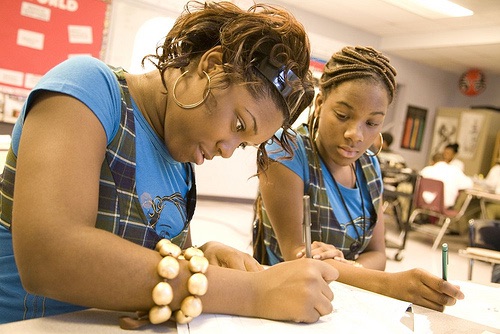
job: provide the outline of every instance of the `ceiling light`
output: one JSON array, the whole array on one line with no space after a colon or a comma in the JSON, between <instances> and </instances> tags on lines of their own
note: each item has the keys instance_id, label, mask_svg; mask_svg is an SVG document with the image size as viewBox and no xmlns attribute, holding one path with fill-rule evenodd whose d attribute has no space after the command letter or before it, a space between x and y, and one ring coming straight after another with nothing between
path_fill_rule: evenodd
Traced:
<instances>
[{"instance_id":1,"label":"ceiling light","mask_svg":"<svg viewBox=\"0 0 500 334\"><path fill-rule=\"evenodd\" d=\"M460 17L473 15L473 11L447 0L382 0L419 15L429 18L436 19L434 18L455 17Z\"/></svg>"}]
</instances>

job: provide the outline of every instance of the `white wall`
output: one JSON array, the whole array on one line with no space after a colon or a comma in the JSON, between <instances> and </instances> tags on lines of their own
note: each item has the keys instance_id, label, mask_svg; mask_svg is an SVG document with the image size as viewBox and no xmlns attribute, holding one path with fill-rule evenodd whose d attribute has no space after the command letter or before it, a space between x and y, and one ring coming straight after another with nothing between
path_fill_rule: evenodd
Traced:
<instances>
[{"instance_id":1,"label":"white wall","mask_svg":"<svg viewBox=\"0 0 500 334\"><path fill-rule=\"evenodd\" d=\"M134 42L137 33L143 24L147 21L160 16L176 18L180 12L174 10L152 5L146 3L146 0L113 0L111 7L111 13L109 19L109 24L108 41L104 60L108 63L115 66L120 66L127 70L138 67L137 58L134 54ZM149 50L145 50L144 56L155 51L154 43ZM152 32L155 36L158 32Z\"/></svg>"},{"instance_id":2,"label":"white wall","mask_svg":"<svg viewBox=\"0 0 500 334\"><path fill-rule=\"evenodd\" d=\"M398 72L397 79L401 87L397 98L387 118L384 130L389 129L394 135L393 149L405 157L410 167L419 170L426 164L436 110L441 106L458 107L469 107L475 105L500 106L500 77L486 74L487 88L483 93L475 97L468 97L461 94L458 89L459 75L446 72L405 60L387 53ZM132 46L136 32L143 23L156 16L165 16L176 17L183 6L172 6L170 1L150 0L113 0L108 46L105 61L113 65L131 68ZM257 190L257 178L250 178L256 172L255 159L255 149L248 148L244 150L237 150L231 159L215 159L196 167L197 175L198 193L204 195L253 199ZM328 60L331 54L345 45L364 45L379 48L380 38L376 36L287 6L290 11L302 22L310 37L313 56ZM428 110L425 131L425 136L421 151L415 151L399 148L408 105L420 107ZM253 3L249 0L234 1L245 9ZM271 2L280 5L279 1Z\"/></svg>"}]
</instances>

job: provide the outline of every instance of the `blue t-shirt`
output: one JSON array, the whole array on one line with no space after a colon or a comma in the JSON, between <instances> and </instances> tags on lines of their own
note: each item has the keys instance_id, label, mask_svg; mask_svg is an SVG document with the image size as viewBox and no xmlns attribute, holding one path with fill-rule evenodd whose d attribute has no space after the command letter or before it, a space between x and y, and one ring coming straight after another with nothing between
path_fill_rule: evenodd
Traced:
<instances>
[{"instance_id":1,"label":"blue t-shirt","mask_svg":"<svg viewBox=\"0 0 500 334\"><path fill-rule=\"evenodd\" d=\"M150 222L155 222L154 226L160 237L171 238L179 234L184 227L185 217L174 201L179 195L185 198L191 186L188 170L188 164L175 161L171 156L162 139L158 137L141 113L136 104L132 100L135 124L136 142L136 183L138 195L143 211ZM119 84L115 75L109 67L98 59L86 56L80 56L69 59L50 70L39 82L29 95L12 134L12 151L17 155L20 139L27 110L31 105L36 94L42 91L51 91L63 93L75 97L89 107L101 123L106 134L108 144L112 141L120 125L121 113L121 96ZM11 233L4 227L0 225L0 323L57 314L82 309L77 306L26 293L22 287L13 254ZM74 112L68 108L67 113Z\"/></svg>"},{"instance_id":2,"label":"blue t-shirt","mask_svg":"<svg viewBox=\"0 0 500 334\"><path fill-rule=\"evenodd\" d=\"M136 137L136 177L138 196L145 214L150 219L157 221L155 227L160 237L171 238L179 234L183 229L185 220L180 211L171 199L173 194L178 193L185 199L192 182L188 177L187 164L177 162L172 158L163 141L154 131L142 114L133 100ZM34 96L42 90L60 92L75 97L91 109L101 123L106 134L108 144L112 141L120 125L121 111L121 96L118 82L115 75L107 65L95 58L84 56L78 56L70 59L60 64L48 72L31 92L13 131L12 145L15 154L17 154L26 108L30 107Z\"/></svg>"},{"instance_id":3,"label":"blue t-shirt","mask_svg":"<svg viewBox=\"0 0 500 334\"><path fill-rule=\"evenodd\" d=\"M358 188L348 188L338 183L338 187L345 201L346 206L350 209L346 212L344 205L335 186L334 181L324 162L320 158L321 170L328 198L335 213L336 218L341 226L346 226L349 236L356 238L357 235L352 224L350 224L351 220L360 220L356 218L364 217L371 218L371 212L375 212L367 184L363 182L359 182L363 196L364 212L361 204L362 202ZM296 145L291 144L294 154L292 159L278 159L288 156L284 150L275 142L271 143L266 146L266 150L270 158L277 161L287 167L301 178L305 185L309 184L310 180L308 159L305 147L301 136L296 135ZM357 180L365 180L362 168L356 168L356 176ZM372 161L379 176L380 174L380 166L377 159L373 156ZM275 134L279 138L283 130L281 129ZM362 228L358 228L358 233L362 232Z\"/></svg>"}]
</instances>

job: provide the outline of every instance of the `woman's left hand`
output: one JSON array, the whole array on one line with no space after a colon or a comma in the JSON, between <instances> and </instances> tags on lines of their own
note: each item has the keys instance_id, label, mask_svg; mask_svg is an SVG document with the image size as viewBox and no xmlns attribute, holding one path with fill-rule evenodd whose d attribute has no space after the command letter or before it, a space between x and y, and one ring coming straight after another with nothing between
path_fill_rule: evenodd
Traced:
<instances>
[{"instance_id":1,"label":"woman's left hand","mask_svg":"<svg viewBox=\"0 0 500 334\"><path fill-rule=\"evenodd\" d=\"M317 241L314 241L311 245L311 255L313 259L317 259L321 260L330 259L343 260L344 256L341 250L338 249L333 245ZM304 249L297 253L297 258L305 257L305 249Z\"/></svg>"},{"instance_id":2,"label":"woman's left hand","mask_svg":"<svg viewBox=\"0 0 500 334\"><path fill-rule=\"evenodd\" d=\"M204 253L210 264L222 267L254 272L263 270L264 268L250 255L219 242L209 241L199 248L204 251Z\"/></svg>"}]
</instances>

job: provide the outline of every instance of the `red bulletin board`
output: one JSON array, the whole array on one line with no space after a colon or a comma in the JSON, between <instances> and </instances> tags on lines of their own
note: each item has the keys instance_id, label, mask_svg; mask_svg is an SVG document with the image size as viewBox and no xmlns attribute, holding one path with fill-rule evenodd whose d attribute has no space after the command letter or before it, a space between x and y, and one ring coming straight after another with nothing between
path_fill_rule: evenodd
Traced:
<instances>
[{"instance_id":1,"label":"red bulletin board","mask_svg":"<svg viewBox=\"0 0 500 334\"><path fill-rule=\"evenodd\" d=\"M38 79L51 68L73 55L85 54L100 58L103 41L108 1L100 0L10 0L2 2L2 8L0 16L0 39L2 43L3 50L0 54L0 91L10 91L14 88L17 92L31 89Z\"/></svg>"}]
</instances>

